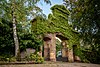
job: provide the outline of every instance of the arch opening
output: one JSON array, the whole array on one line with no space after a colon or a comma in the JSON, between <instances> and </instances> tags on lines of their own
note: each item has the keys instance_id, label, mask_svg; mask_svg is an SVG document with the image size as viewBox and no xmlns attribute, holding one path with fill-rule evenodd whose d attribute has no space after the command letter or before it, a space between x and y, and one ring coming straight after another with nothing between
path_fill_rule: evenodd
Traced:
<instances>
[{"instance_id":1,"label":"arch opening","mask_svg":"<svg viewBox=\"0 0 100 67\"><path fill-rule=\"evenodd\" d=\"M67 62L68 60L68 51L67 44L68 46L67 41L68 39L60 35L56 35L56 61L60 61Z\"/></svg>"},{"instance_id":2,"label":"arch opening","mask_svg":"<svg viewBox=\"0 0 100 67\"><path fill-rule=\"evenodd\" d=\"M44 54L43 52L44 56L44 59L47 61L64 61L64 62L68 61L68 47L67 49L68 43L68 38L65 37L60 34L54 33L48 33L50 34L46 34L44 38Z\"/></svg>"}]
</instances>

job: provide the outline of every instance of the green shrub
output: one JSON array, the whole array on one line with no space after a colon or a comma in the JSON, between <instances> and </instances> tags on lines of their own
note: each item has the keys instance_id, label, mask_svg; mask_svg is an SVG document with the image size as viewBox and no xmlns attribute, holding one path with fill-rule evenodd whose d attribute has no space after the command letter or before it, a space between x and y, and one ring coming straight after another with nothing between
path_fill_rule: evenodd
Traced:
<instances>
[{"instance_id":1,"label":"green shrub","mask_svg":"<svg viewBox=\"0 0 100 67\"><path fill-rule=\"evenodd\" d=\"M74 52L75 56L76 56L80 57L81 61L81 62L90 63L87 59L86 56L83 51L84 51L82 48L78 47L74 49Z\"/></svg>"},{"instance_id":2,"label":"green shrub","mask_svg":"<svg viewBox=\"0 0 100 67\"><path fill-rule=\"evenodd\" d=\"M36 64L40 63L43 63L44 62L44 58L40 56L37 54L30 54L30 56L27 56L27 60L30 61L34 62L32 63L38 63Z\"/></svg>"},{"instance_id":3,"label":"green shrub","mask_svg":"<svg viewBox=\"0 0 100 67\"><path fill-rule=\"evenodd\" d=\"M100 64L100 52L96 51L83 51L85 58L91 63L95 63Z\"/></svg>"},{"instance_id":4,"label":"green shrub","mask_svg":"<svg viewBox=\"0 0 100 67\"><path fill-rule=\"evenodd\" d=\"M7 61L7 60L4 56L0 56L0 61Z\"/></svg>"},{"instance_id":5,"label":"green shrub","mask_svg":"<svg viewBox=\"0 0 100 67\"><path fill-rule=\"evenodd\" d=\"M0 61L4 61L11 62L15 62L16 60L16 58L14 57L12 57L0 56Z\"/></svg>"},{"instance_id":6,"label":"green shrub","mask_svg":"<svg viewBox=\"0 0 100 67\"><path fill-rule=\"evenodd\" d=\"M16 60L16 58L15 57L11 57L9 60L9 62L15 62Z\"/></svg>"}]
</instances>

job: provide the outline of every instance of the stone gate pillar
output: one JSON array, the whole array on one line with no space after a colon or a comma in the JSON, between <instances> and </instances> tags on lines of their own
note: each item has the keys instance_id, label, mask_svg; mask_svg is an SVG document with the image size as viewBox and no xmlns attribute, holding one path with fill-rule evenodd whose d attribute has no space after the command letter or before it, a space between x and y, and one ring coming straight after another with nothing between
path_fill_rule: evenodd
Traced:
<instances>
[{"instance_id":1,"label":"stone gate pillar","mask_svg":"<svg viewBox=\"0 0 100 67\"><path fill-rule=\"evenodd\" d=\"M68 61L68 50L66 40L63 40L62 43L62 61Z\"/></svg>"},{"instance_id":2,"label":"stone gate pillar","mask_svg":"<svg viewBox=\"0 0 100 67\"><path fill-rule=\"evenodd\" d=\"M74 62L73 50L73 48L69 48L71 49L68 48L68 60L70 62Z\"/></svg>"},{"instance_id":3,"label":"stone gate pillar","mask_svg":"<svg viewBox=\"0 0 100 67\"><path fill-rule=\"evenodd\" d=\"M50 34L46 34L44 37L44 56L45 60L56 61L56 38L55 40L56 35L51 33Z\"/></svg>"},{"instance_id":4,"label":"stone gate pillar","mask_svg":"<svg viewBox=\"0 0 100 67\"><path fill-rule=\"evenodd\" d=\"M51 39L50 50L50 61L56 61L56 37L55 39L56 35L54 34L49 34L51 35Z\"/></svg>"},{"instance_id":5,"label":"stone gate pillar","mask_svg":"<svg viewBox=\"0 0 100 67\"><path fill-rule=\"evenodd\" d=\"M44 60L49 61L50 59L50 46L51 38L47 35L45 35L44 40Z\"/></svg>"}]
</instances>

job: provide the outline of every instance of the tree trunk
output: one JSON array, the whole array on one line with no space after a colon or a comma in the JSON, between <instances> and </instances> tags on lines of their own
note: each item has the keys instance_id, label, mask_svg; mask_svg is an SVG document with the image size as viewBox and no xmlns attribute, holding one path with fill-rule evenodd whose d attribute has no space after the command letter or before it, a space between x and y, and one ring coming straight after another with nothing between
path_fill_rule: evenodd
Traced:
<instances>
[{"instance_id":1,"label":"tree trunk","mask_svg":"<svg viewBox=\"0 0 100 67\"><path fill-rule=\"evenodd\" d=\"M13 35L15 47L15 57L18 57L19 51L19 43L17 34L16 23L16 19L15 10L15 6L14 8L15 4L13 2L12 7L12 17L13 29Z\"/></svg>"}]
</instances>

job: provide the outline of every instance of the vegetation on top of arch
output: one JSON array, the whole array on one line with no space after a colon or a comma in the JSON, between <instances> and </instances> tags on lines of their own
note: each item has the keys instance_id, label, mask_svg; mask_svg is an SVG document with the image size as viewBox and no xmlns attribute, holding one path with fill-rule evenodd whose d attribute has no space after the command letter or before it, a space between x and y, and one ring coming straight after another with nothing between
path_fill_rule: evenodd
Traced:
<instances>
[{"instance_id":1,"label":"vegetation on top of arch","mask_svg":"<svg viewBox=\"0 0 100 67\"><path fill-rule=\"evenodd\" d=\"M68 23L68 17L70 14L69 9L68 11L64 5L53 5L55 6L51 7L52 13L48 15L48 19L41 17L43 16L38 16L31 21L32 25L32 32L37 34L38 35L44 34L47 33L52 33L59 32L63 34L62 36L67 37L69 39L69 43L71 44L76 43L78 43L78 37L76 33L78 33L74 30L73 30L72 26Z\"/></svg>"}]
</instances>

